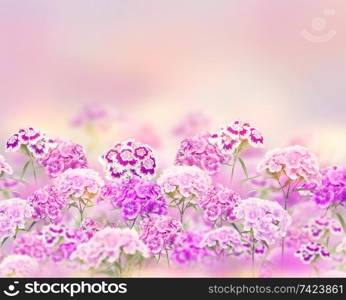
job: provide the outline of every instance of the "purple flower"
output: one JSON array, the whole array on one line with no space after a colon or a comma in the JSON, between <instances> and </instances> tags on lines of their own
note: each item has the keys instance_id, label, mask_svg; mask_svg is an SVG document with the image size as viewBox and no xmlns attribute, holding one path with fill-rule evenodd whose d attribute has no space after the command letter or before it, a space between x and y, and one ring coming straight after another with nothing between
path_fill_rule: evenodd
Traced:
<instances>
[{"instance_id":1,"label":"purple flower","mask_svg":"<svg viewBox=\"0 0 346 300\"><path fill-rule=\"evenodd\" d=\"M138 177L150 177L154 175L157 167L157 160L154 156L152 149L148 146L137 142L132 140L128 140L115 145L103 155L100 158L100 163L104 166L104 170L108 178L112 180L113 179L127 178Z\"/></svg>"},{"instance_id":2,"label":"purple flower","mask_svg":"<svg viewBox=\"0 0 346 300\"><path fill-rule=\"evenodd\" d=\"M211 136L208 132L207 134L198 135L191 138L186 139L181 142L180 147L176 156L175 160L175 164L177 165L196 166L206 171L211 175L213 175L217 173L222 163L227 163L231 160L231 156L223 154L219 151L216 145L212 144L208 141Z\"/></svg>"}]
</instances>

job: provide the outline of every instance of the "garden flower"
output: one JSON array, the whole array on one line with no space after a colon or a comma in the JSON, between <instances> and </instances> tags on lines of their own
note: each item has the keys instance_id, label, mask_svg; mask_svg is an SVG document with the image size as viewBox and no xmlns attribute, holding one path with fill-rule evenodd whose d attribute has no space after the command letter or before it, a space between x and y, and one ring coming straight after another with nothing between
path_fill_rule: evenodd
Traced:
<instances>
[{"instance_id":1,"label":"garden flower","mask_svg":"<svg viewBox=\"0 0 346 300\"><path fill-rule=\"evenodd\" d=\"M183 216L187 208L197 205L197 200L201 198L203 194L207 192L211 184L211 179L209 175L205 172L198 168L194 166L174 166L164 170L161 176L157 180L158 184L162 186L163 190L166 194L171 200L170 204L174 206L179 210L180 216L180 221L183 222Z\"/></svg>"},{"instance_id":2,"label":"garden flower","mask_svg":"<svg viewBox=\"0 0 346 300\"><path fill-rule=\"evenodd\" d=\"M70 204L75 205L79 210L81 217L86 206L91 206L94 200L98 198L99 193L104 183L103 181L97 172L91 169L69 169L61 174L54 180L54 184L58 193L63 197L68 200Z\"/></svg>"},{"instance_id":3,"label":"garden flower","mask_svg":"<svg viewBox=\"0 0 346 300\"><path fill-rule=\"evenodd\" d=\"M100 198L103 199L109 199L115 208L119 208L125 221L136 220L139 215L143 217L152 214L163 215L167 214L167 206L166 199L159 185L148 180L135 177L131 179L125 179L118 182L113 182L104 186L101 191Z\"/></svg>"},{"instance_id":4,"label":"garden flower","mask_svg":"<svg viewBox=\"0 0 346 300\"><path fill-rule=\"evenodd\" d=\"M14 134L9 138L6 144L6 150L14 152L20 149L23 149L24 153L31 157L31 158L36 159L44 157L48 152L52 148L56 147L55 141L50 138L46 136L46 134L35 129L31 127L27 128L21 128Z\"/></svg>"},{"instance_id":5,"label":"garden flower","mask_svg":"<svg viewBox=\"0 0 346 300\"><path fill-rule=\"evenodd\" d=\"M216 145L209 143L210 134L206 133L189 138L185 139L181 142L180 147L176 156L175 160L175 164L177 165L196 166L204 170L210 174L208 175L213 175L217 173L219 169L221 164L228 163L231 159L231 155L222 154L218 149Z\"/></svg>"},{"instance_id":6,"label":"garden flower","mask_svg":"<svg viewBox=\"0 0 346 300\"><path fill-rule=\"evenodd\" d=\"M13 254L22 255L26 255L36 259L39 261L43 261L47 259L49 257L50 253L50 249L47 244L46 244L39 238L39 234L36 232L30 232L25 234L24 234L15 240L12 251Z\"/></svg>"},{"instance_id":7,"label":"garden flower","mask_svg":"<svg viewBox=\"0 0 346 300\"><path fill-rule=\"evenodd\" d=\"M61 196L57 190L55 186L48 185L34 192L28 199L28 203L32 208L32 217L35 219L46 219L54 223L59 222L61 218L62 214L62 210L66 207L68 202L66 198Z\"/></svg>"},{"instance_id":8,"label":"garden flower","mask_svg":"<svg viewBox=\"0 0 346 300\"><path fill-rule=\"evenodd\" d=\"M302 187L307 189L307 191L302 191L301 194L303 195L307 195L313 199L318 206L323 207L327 207L331 205L345 205L346 201L346 168L337 166L331 166L321 170L322 178L320 184L315 183L309 184L304 184Z\"/></svg>"},{"instance_id":9,"label":"garden flower","mask_svg":"<svg viewBox=\"0 0 346 300\"><path fill-rule=\"evenodd\" d=\"M238 256L244 253L245 250L243 240L242 242L241 236L234 228L228 227L221 227L216 229L211 230L204 234L203 238L200 244L202 248L203 247L207 247L211 249L218 255L233 255Z\"/></svg>"},{"instance_id":10,"label":"garden flower","mask_svg":"<svg viewBox=\"0 0 346 300\"><path fill-rule=\"evenodd\" d=\"M141 223L140 234L140 239L146 244L152 255L158 255L163 251L167 251L171 249L174 242L177 236L182 230L182 224L178 221L168 216L153 215L143 219Z\"/></svg>"},{"instance_id":11,"label":"garden flower","mask_svg":"<svg viewBox=\"0 0 346 300\"><path fill-rule=\"evenodd\" d=\"M27 219L31 217L31 210L27 205L25 200L18 198L14 198L6 200L1 200L0 203L0 245L4 240L6 238L15 236L17 230L21 229L25 229L25 223Z\"/></svg>"},{"instance_id":12,"label":"garden flower","mask_svg":"<svg viewBox=\"0 0 346 300\"><path fill-rule=\"evenodd\" d=\"M87 168L88 165L84 148L80 145L72 142L67 142L59 140L55 140L56 146L55 148L50 148L47 153L44 157L38 159L38 164L45 167L46 173L50 178L54 178L68 169L74 169Z\"/></svg>"},{"instance_id":13,"label":"garden flower","mask_svg":"<svg viewBox=\"0 0 346 300\"><path fill-rule=\"evenodd\" d=\"M182 231L176 238L173 247L172 251L170 256L174 263L184 266L193 264L198 262L202 262L206 257L210 256L210 252L207 248L202 246L201 243L203 236L199 233L192 232L186 231Z\"/></svg>"},{"instance_id":14,"label":"garden flower","mask_svg":"<svg viewBox=\"0 0 346 300\"><path fill-rule=\"evenodd\" d=\"M257 148L258 147L262 147L264 142L263 136L261 134L257 129L246 122L236 121L221 128L214 134L209 138L210 143L217 145L217 146L222 153L228 154L232 155L241 151L245 149L249 146Z\"/></svg>"},{"instance_id":15,"label":"garden flower","mask_svg":"<svg viewBox=\"0 0 346 300\"><path fill-rule=\"evenodd\" d=\"M312 241L310 243L303 245L295 252L295 256L299 258L302 262L306 264L314 262L319 258L325 259L329 259L330 258L330 254L326 248L321 244L317 242Z\"/></svg>"},{"instance_id":16,"label":"garden flower","mask_svg":"<svg viewBox=\"0 0 346 300\"><path fill-rule=\"evenodd\" d=\"M113 147L100 157L100 161L108 178L111 180L122 178L131 178L135 176L142 177L152 177L155 173L157 166L157 160L154 155L152 149L148 146L144 144L139 143L133 140L129 140L127 141L115 144Z\"/></svg>"},{"instance_id":17,"label":"garden flower","mask_svg":"<svg viewBox=\"0 0 346 300\"><path fill-rule=\"evenodd\" d=\"M341 234L343 230L341 224L337 221L336 220L326 216L322 216L319 218L315 219L311 219L308 224L303 227L303 231L307 232L311 239L316 240L318 240L323 237L329 236L330 234L335 235L339 235Z\"/></svg>"},{"instance_id":18,"label":"garden flower","mask_svg":"<svg viewBox=\"0 0 346 300\"><path fill-rule=\"evenodd\" d=\"M0 178L3 174L7 173L5 174L11 175L13 174L13 170L11 166L6 162L4 157L1 154L0 156Z\"/></svg>"},{"instance_id":19,"label":"garden flower","mask_svg":"<svg viewBox=\"0 0 346 300\"><path fill-rule=\"evenodd\" d=\"M9 255L2 260L0 264L0 277L35 277L38 273L39 269L39 265L37 261L33 258L25 255Z\"/></svg>"},{"instance_id":20,"label":"garden flower","mask_svg":"<svg viewBox=\"0 0 346 300\"><path fill-rule=\"evenodd\" d=\"M316 156L307 149L307 148L297 145L284 148L272 150L266 153L265 158L258 164L257 169L258 172L262 172L264 171L276 178L280 178L281 175L285 175L289 180L294 181L309 183L320 183L320 178L319 167L318 162Z\"/></svg>"},{"instance_id":21,"label":"garden flower","mask_svg":"<svg viewBox=\"0 0 346 300\"><path fill-rule=\"evenodd\" d=\"M198 202L198 206L203 210L205 220L209 222L215 224L219 223L222 227L223 222L231 221L235 221L234 209L238 204L240 200L240 196L231 190L220 184L212 185L207 192L202 195Z\"/></svg>"},{"instance_id":22,"label":"garden flower","mask_svg":"<svg viewBox=\"0 0 346 300\"><path fill-rule=\"evenodd\" d=\"M285 210L277 203L272 201L255 198L247 198L249 199L242 200L236 208L235 213L236 219L244 226L243 231L252 231L254 238L265 242L269 245L274 244L277 239L285 237L288 228L291 223L291 218Z\"/></svg>"},{"instance_id":23,"label":"garden flower","mask_svg":"<svg viewBox=\"0 0 346 300\"><path fill-rule=\"evenodd\" d=\"M78 245L76 251L72 254L71 259L77 260L84 264L89 268L99 269L103 267L108 268L112 266L115 268L126 267L127 259L136 255L144 257L148 257L148 250L144 243L140 240L138 235L135 230L115 228L106 228L97 232L88 242ZM120 274L122 272L118 270Z\"/></svg>"}]
</instances>

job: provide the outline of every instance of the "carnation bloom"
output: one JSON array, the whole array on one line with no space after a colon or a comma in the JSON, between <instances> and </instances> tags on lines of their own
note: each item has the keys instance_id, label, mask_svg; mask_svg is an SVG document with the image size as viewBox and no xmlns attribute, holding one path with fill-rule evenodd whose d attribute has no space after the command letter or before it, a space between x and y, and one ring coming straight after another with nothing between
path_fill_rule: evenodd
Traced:
<instances>
[{"instance_id":1,"label":"carnation bloom","mask_svg":"<svg viewBox=\"0 0 346 300\"><path fill-rule=\"evenodd\" d=\"M330 205L336 205L340 204L345 205L346 201L346 168L337 166L331 166L321 170L322 178L320 184L312 183L314 184L305 184L301 187L307 188L307 190L311 189L311 191L307 191L300 192L304 195L309 195L315 202L319 206L324 208Z\"/></svg>"},{"instance_id":2,"label":"carnation bloom","mask_svg":"<svg viewBox=\"0 0 346 300\"><path fill-rule=\"evenodd\" d=\"M58 193L63 197L70 200L72 202L79 202L85 205L89 205L93 200L97 198L102 186L105 184L97 172L91 169L69 169L61 174L54 180L54 184Z\"/></svg>"},{"instance_id":3,"label":"carnation bloom","mask_svg":"<svg viewBox=\"0 0 346 300\"><path fill-rule=\"evenodd\" d=\"M201 246L210 248L218 255L233 255L237 256L242 254L246 250L244 247L243 242L240 235L234 228L228 227L219 227L221 228L214 229L209 231L204 234L203 238L200 243Z\"/></svg>"},{"instance_id":4,"label":"carnation bloom","mask_svg":"<svg viewBox=\"0 0 346 300\"><path fill-rule=\"evenodd\" d=\"M319 167L318 162L316 156L307 149L307 148L297 145L284 148L276 149L267 152L263 160L259 163L257 167L257 171L260 172L266 171L267 172L276 178L278 178L282 175L285 175L289 180L293 181L311 183L319 183L320 179Z\"/></svg>"},{"instance_id":5,"label":"carnation bloom","mask_svg":"<svg viewBox=\"0 0 346 300\"><path fill-rule=\"evenodd\" d=\"M207 248L202 246L201 243L203 236L198 233L186 231L181 231L177 236L173 245L172 251L170 255L174 263L182 265L189 265L194 263L203 261L204 258L210 255L210 254Z\"/></svg>"},{"instance_id":6,"label":"carnation bloom","mask_svg":"<svg viewBox=\"0 0 346 300\"><path fill-rule=\"evenodd\" d=\"M24 128L20 129L14 134L9 138L6 144L6 150L14 152L22 148L26 154L35 159L44 157L52 147L53 149L56 145L53 140L46 136L46 134L35 129L31 127L28 128Z\"/></svg>"},{"instance_id":7,"label":"carnation bloom","mask_svg":"<svg viewBox=\"0 0 346 300\"><path fill-rule=\"evenodd\" d=\"M308 224L303 227L303 231L307 232L311 239L315 240L319 240L321 238L331 234L334 235L339 235L343 232L342 225L337 221L336 220L326 216L322 216L320 217L315 219L311 219Z\"/></svg>"},{"instance_id":8,"label":"carnation bloom","mask_svg":"<svg viewBox=\"0 0 346 300\"><path fill-rule=\"evenodd\" d=\"M11 175L13 174L13 170L11 166L6 162L4 157L1 154L0 156L0 177L5 173L9 174L7 175Z\"/></svg>"},{"instance_id":9,"label":"carnation bloom","mask_svg":"<svg viewBox=\"0 0 346 300\"><path fill-rule=\"evenodd\" d=\"M18 198L14 198L6 200L1 200L0 203L0 245L5 238L15 236L17 229L25 229L25 223L27 218L31 217L31 210L27 205L25 200Z\"/></svg>"},{"instance_id":10,"label":"carnation bloom","mask_svg":"<svg viewBox=\"0 0 346 300\"><path fill-rule=\"evenodd\" d=\"M126 261L125 256L130 257L138 253L144 257L148 257L148 250L144 243L140 240L138 235L135 230L115 228L106 228L99 231L86 243L78 245L76 251L72 254L71 258L79 261L85 264L89 268L94 268L96 269L102 266L108 267L118 262L120 265L125 267ZM125 261L120 261L121 259L125 259Z\"/></svg>"},{"instance_id":11,"label":"carnation bloom","mask_svg":"<svg viewBox=\"0 0 346 300\"><path fill-rule=\"evenodd\" d=\"M106 175L110 180L114 179L125 178L131 178L135 176L142 177L152 177L155 173L157 166L157 160L153 153L152 149L147 145L139 143L133 140L130 140L115 144L113 147L100 157L100 161L104 168Z\"/></svg>"},{"instance_id":12,"label":"carnation bloom","mask_svg":"<svg viewBox=\"0 0 346 300\"><path fill-rule=\"evenodd\" d=\"M285 210L276 202L255 198L247 198L249 199L242 200L236 208L235 213L237 220L244 225L243 231L252 231L254 238L265 242L270 245L275 243L276 239L285 237L287 229L291 223L291 218Z\"/></svg>"},{"instance_id":13,"label":"carnation bloom","mask_svg":"<svg viewBox=\"0 0 346 300\"><path fill-rule=\"evenodd\" d=\"M87 168L87 163L86 154L84 148L80 145L72 142L68 142L56 140L56 148L50 148L47 154L43 157L38 160L38 164L44 167L48 176L51 178L54 178L68 169Z\"/></svg>"},{"instance_id":14,"label":"carnation bloom","mask_svg":"<svg viewBox=\"0 0 346 300\"><path fill-rule=\"evenodd\" d=\"M196 166L206 171L211 175L217 174L221 164L230 162L231 156L221 153L218 149L216 145L212 144L208 141L211 136L208 132L205 134L198 135L191 138L184 139L181 143L175 159L175 164L178 165Z\"/></svg>"},{"instance_id":15,"label":"carnation bloom","mask_svg":"<svg viewBox=\"0 0 346 300\"><path fill-rule=\"evenodd\" d=\"M255 148L263 146L264 139L260 132L254 127L247 122L235 121L221 128L214 134L209 138L210 143L217 145L217 146L222 153L229 154L234 154L243 150L249 146L255 147Z\"/></svg>"},{"instance_id":16,"label":"carnation bloom","mask_svg":"<svg viewBox=\"0 0 346 300\"><path fill-rule=\"evenodd\" d=\"M152 255L156 255L161 254L162 251L167 251L171 249L174 242L178 234L178 233L182 231L182 224L178 221L168 216L153 215L143 219L141 223L140 234L140 239L146 244Z\"/></svg>"},{"instance_id":17,"label":"carnation bloom","mask_svg":"<svg viewBox=\"0 0 346 300\"><path fill-rule=\"evenodd\" d=\"M240 200L240 196L231 190L220 184L212 185L208 191L204 194L203 194L198 203L198 205L203 211L204 219L209 222L216 224L220 222L221 226L224 221L233 221L235 218L234 214L234 210L236 206Z\"/></svg>"},{"instance_id":18,"label":"carnation bloom","mask_svg":"<svg viewBox=\"0 0 346 300\"><path fill-rule=\"evenodd\" d=\"M127 221L132 220L136 220L138 216L145 216L151 214L163 215L167 213L167 205L165 197L160 186L146 179L135 177L131 179L125 179L119 182L113 182L104 186L101 191L100 196L101 199L109 199L115 208L120 208L122 213L123 218Z\"/></svg>"},{"instance_id":19,"label":"carnation bloom","mask_svg":"<svg viewBox=\"0 0 346 300\"><path fill-rule=\"evenodd\" d=\"M194 166L174 166L167 169L165 169L157 181L163 188L164 192L170 197L174 199L191 198L200 198L209 188L211 183L211 179L207 173L198 168Z\"/></svg>"},{"instance_id":20,"label":"carnation bloom","mask_svg":"<svg viewBox=\"0 0 346 300\"><path fill-rule=\"evenodd\" d=\"M28 203L32 208L32 217L35 219L47 219L51 222L56 222L60 221L61 217L62 210L66 207L68 201L64 196L63 198L54 186L48 185L34 192L28 199Z\"/></svg>"},{"instance_id":21,"label":"carnation bloom","mask_svg":"<svg viewBox=\"0 0 346 300\"><path fill-rule=\"evenodd\" d=\"M315 261L319 258L326 259L330 258L330 254L326 248L320 243L313 241L303 245L295 252L295 256L299 258L302 262L306 264L311 263Z\"/></svg>"},{"instance_id":22,"label":"carnation bloom","mask_svg":"<svg viewBox=\"0 0 346 300\"><path fill-rule=\"evenodd\" d=\"M9 255L2 260L0 264L0 277L35 277L38 273L39 269L39 265L37 261L33 258L25 255Z\"/></svg>"},{"instance_id":23,"label":"carnation bloom","mask_svg":"<svg viewBox=\"0 0 346 300\"><path fill-rule=\"evenodd\" d=\"M165 169L161 176L158 178L157 182L162 186L163 190L166 194L171 200L170 204L178 209L180 214L180 220L183 224L183 216L187 208L192 207L197 205L198 201L208 190L211 184L211 179L209 175L205 172L198 168L194 166L175 166Z\"/></svg>"}]
</instances>

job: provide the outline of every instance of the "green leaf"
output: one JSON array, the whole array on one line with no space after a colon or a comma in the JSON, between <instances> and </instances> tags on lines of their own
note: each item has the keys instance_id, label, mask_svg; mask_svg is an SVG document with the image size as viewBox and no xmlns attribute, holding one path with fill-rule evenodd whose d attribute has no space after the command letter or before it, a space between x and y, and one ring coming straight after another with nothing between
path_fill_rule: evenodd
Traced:
<instances>
[{"instance_id":1,"label":"green leaf","mask_svg":"<svg viewBox=\"0 0 346 300\"><path fill-rule=\"evenodd\" d=\"M1 244L1 246L2 248L5 243L9 238L9 236L8 236L4 238Z\"/></svg>"},{"instance_id":2,"label":"green leaf","mask_svg":"<svg viewBox=\"0 0 346 300\"><path fill-rule=\"evenodd\" d=\"M245 183L246 182L254 179L263 176L261 175L255 175L257 176L248 177L240 181L243 183Z\"/></svg>"},{"instance_id":3,"label":"green leaf","mask_svg":"<svg viewBox=\"0 0 346 300\"><path fill-rule=\"evenodd\" d=\"M31 162L31 160L28 160L23 167L20 178L21 180L23 179L28 168Z\"/></svg>"},{"instance_id":4,"label":"green leaf","mask_svg":"<svg viewBox=\"0 0 346 300\"><path fill-rule=\"evenodd\" d=\"M338 218L340 223L342 226L345 233L346 233L346 225L345 221L342 216L338 213L335 213L337 217Z\"/></svg>"},{"instance_id":5,"label":"green leaf","mask_svg":"<svg viewBox=\"0 0 346 300\"><path fill-rule=\"evenodd\" d=\"M241 165L243 170L246 177L246 178L250 177L248 175L248 172L244 161L239 156L238 159Z\"/></svg>"}]
</instances>

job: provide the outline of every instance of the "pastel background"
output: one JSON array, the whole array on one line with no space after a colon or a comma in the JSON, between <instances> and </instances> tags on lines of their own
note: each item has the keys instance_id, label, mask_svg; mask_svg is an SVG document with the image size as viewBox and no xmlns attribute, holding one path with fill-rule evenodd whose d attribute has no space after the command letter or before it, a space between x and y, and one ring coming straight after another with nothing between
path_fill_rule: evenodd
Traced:
<instances>
[{"instance_id":1,"label":"pastel background","mask_svg":"<svg viewBox=\"0 0 346 300\"><path fill-rule=\"evenodd\" d=\"M209 127L213 128L236 118L249 120L264 133L267 148L286 145L297 141L311 147L325 163L345 163L346 59L346 2L341 0L300 0L280 1L274 0L214 1L210 0L168 1L121 1L115 0L36 1L0 0L0 113L1 125L0 136L3 140L19 127L30 125L55 135L73 139L78 142L92 144L79 128L71 129L71 122L86 106L104 108L110 115L110 122L101 127L104 134L99 134L93 146L102 151L118 139L137 137L156 147L171 163L179 140L171 133L189 113L196 113L210 120ZM303 29L324 41L316 42L302 34Z\"/></svg>"}]
</instances>

